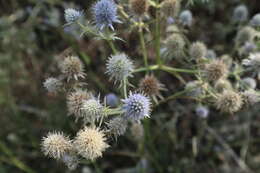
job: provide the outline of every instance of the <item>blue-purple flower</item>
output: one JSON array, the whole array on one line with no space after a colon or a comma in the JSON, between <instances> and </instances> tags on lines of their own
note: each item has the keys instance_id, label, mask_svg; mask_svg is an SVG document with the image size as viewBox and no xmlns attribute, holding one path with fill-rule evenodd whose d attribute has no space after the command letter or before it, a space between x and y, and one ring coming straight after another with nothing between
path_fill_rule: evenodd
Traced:
<instances>
[{"instance_id":1,"label":"blue-purple flower","mask_svg":"<svg viewBox=\"0 0 260 173\"><path fill-rule=\"evenodd\" d=\"M105 27L109 27L114 30L112 23L116 23L114 22L120 23L119 19L118 21L117 10L117 6L113 0L99 0L93 7L93 12L95 20L96 26L101 30Z\"/></svg>"},{"instance_id":2,"label":"blue-purple flower","mask_svg":"<svg viewBox=\"0 0 260 173\"><path fill-rule=\"evenodd\" d=\"M125 112L125 116L130 119L138 121L146 117L150 117L151 107L150 109L151 102L150 104L150 99L142 94L138 93L134 93L133 95L130 91L130 96L129 94L128 98L122 100L124 104L123 105L123 109Z\"/></svg>"}]
</instances>

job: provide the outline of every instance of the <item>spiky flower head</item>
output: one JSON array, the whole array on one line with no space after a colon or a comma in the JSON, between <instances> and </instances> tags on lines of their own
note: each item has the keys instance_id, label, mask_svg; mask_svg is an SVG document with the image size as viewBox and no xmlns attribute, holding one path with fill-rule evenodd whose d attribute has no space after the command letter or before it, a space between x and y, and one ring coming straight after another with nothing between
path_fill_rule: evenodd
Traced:
<instances>
[{"instance_id":1,"label":"spiky flower head","mask_svg":"<svg viewBox=\"0 0 260 173\"><path fill-rule=\"evenodd\" d=\"M90 160L94 160L97 158L102 156L102 154L109 146L106 142L106 138L104 132L96 128L85 127L85 128L79 131L76 136L73 142L73 144L78 154L85 158Z\"/></svg>"},{"instance_id":2,"label":"spiky flower head","mask_svg":"<svg viewBox=\"0 0 260 173\"><path fill-rule=\"evenodd\" d=\"M258 53L254 53L250 54L248 58L244 59L243 58L242 64L248 68L250 70L252 70L256 72L257 73L259 73L260 71L260 52L256 52Z\"/></svg>"},{"instance_id":3,"label":"spiky flower head","mask_svg":"<svg viewBox=\"0 0 260 173\"><path fill-rule=\"evenodd\" d=\"M107 124L109 132L116 137L123 135L126 131L127 127L127 120L123 117L115 117L111 119Z\"/></svg>"},{"instance_id":4,"label":"spiky flower head","mask_svg":"<svg viewBox=\"0 0 260 173\"><path fill-rule=\"evenodd\" d=\"M192 17L192 12L189 10L185 10L181 12L179 18L180 21L182 25L187 26L191 26L192 25L193 15Z\"/></svg>"},{"instance_id":5,"label":"spiky flower head","mask_svg":"<svg viewBox=\"0 0 260 173\"><path fill-rule=\"evenodd\" d=\"M44 82L43 85L47 90L48 92L55 93L61 89L63 84L62 85L62 81L60 81L60 80L56 78L50 77L51 78L47 78Z\"/></svg>"},{"instance_id":6,"label":"spiky flower head","mask_svg":"<svg viewBox=\"0 0 260 173\"><path fill-rule=\"evenodd\" d=\"M61 71L66 77L68 81L72 79L78 80L80 78L85 78L84 67L80 59L76 56L67 56L61 63L59 67L60 67Z\"/></svg>"},{"instance_id":7,"label":"spiky flower head","mask_svg":"<svg viewBox=\"0 0 260 173\"><path fill-rule=\"evenodd\" d=\"M183 57L184 52L185 42L182 36L179 34L173 33L175 34L172 34L167 38L165 42L166 42L166 46L167 50L166 49L167 54L171 57L174 56L172 57L178 58Z\"/></svg>"},{"instance_id":8,"label":"spiky flower head","mask_svg":"<svg viewBox=\"0 0 260 173\"><path fill-rule=\"evenodd\" d=\"M148 5L148 0L132 0L128 1L130 2L131 9L132 9L134 13L138 16L141 16L145 14L148 10L149 4Z\"/></svg>"},{"instance_id":9,"label":"spiky flower head","mask_svg":"<svg viewBox=\"0 0 260 173\"><path fill-rule=\"evenodd\" d=\"M134 120L139 121L144 118L146 117L150 117L151 108L149 107L151 106L150 99L144 95L140 93L131 93L131 91L128 97L128 98L122 100L124 104L123 105L123 109L125 113L126 118Z\"/></svg>"},{"instance_id":10,"label":"spiky flower head","mask_svg":"<svg viewBox=\"0 0 260 173\"><path fill-rule=\"evenodd\" d=\"M65 21L69 24L77 21L83 14L81 11L76 10L72 8L67 8L69 9L65 9L64 13Z\"/></svg>"},{"instance_id":11,"label":"spiky flower head","mask_svg":"<svg viewBox=\"0 0 260 173\"><path fill-rule=\"evenodd\" d=\"M214 86L214 87L217 91L221 93L222 92L226 90L232 89L232 86L230 82L226 79L219 79L218 82L217 80Z\"/></svg>"},{"instance_id":12,"label":"spiky flower head","mask_svg":"<svg viewBox=\"0 0 260 173\"><path fill-rule=\"evenodd\" d=\"M162 99L162 96L160 92L162 90L166 90L163 84L155 77L153 76L155 75L147 75L142 79L141 80L139 84L139 88L141 92L143 92L154 99L155 99L156 102L157 98L155 97L158 97Z\"/></svg>"},{"instance_id":13,"label":"spiky flower head","mask_svg":"<svg viewBox=\"0 0 260 173\"><path fill-rule=\"evenodd\" d=\"M82 117L84 112L83 111L82 109L84 101L89 100L87 99L91 98L91 95L85 91L80 89L76 89L78 90L72 92L68 94L67 99L67 103L68 111L69 115L70 115L74 114L76 118Z\"/></svg>"},{"instance_id":14,"label":"spiky flower head","mask_svg":"<svg viewBox=\"0 0 260 173\"><path fill-rule=\"evenodd\" d=\"M111 56L108 60L106 66L107 71L106 72L110 77L110 79L114 79L115 83L118 81L121 83L123 80L129 78L127 77L132 77L132 73L134 69L133 63L132 62L125 53L121 53L120 54L112 55Z\"/></svg>"},{"instance_id":15,"label":"spiky flower head","mask_svg":"<svg viewBox=\"0 0 260 173\"><path fill-rule=\"evenodd\" d=\"M193 42L189 50L189 52L190 56L196 60L202 58L204 58L205 57L207 53L207 49L204 43L198 41L194 43Z\"/></svg>"},{"instance_id":16,"label":"spiky flower head","mask_svg":"<svg viewBox=\"0 0 260 173\"><path fill-rule=\"evenodd\" d=\"M228 71L227 65L221 60L213 60L213 61L206 65L205 68L204 74L207 79L208 80L213 82L218 80L226 76L226 75Z\"/></svg>"},{"instance_id":17,"label":"spiky flower head","mask_svg":"<svg viewBox=\"0 0 260 173\"><path fill-rule=\"evenodd\" d=\"M105 96L106 104L107 105L111 107L115 107L119 104L119 100L117 96L113 93L110 93Z\"/></svg>"},{"instance_id":18,"label":"spiky flower head","mask_svg":"<svg viewBox=\"0 0 260 173\"><path fill-rule=\"evenodd\" d=\"M60 159L67 153L71 152L73 149L72 144L68 137L66 136L64 136L64 134L60 132L49 132L46 137L43 137L41 145L42 145L42 150L45 155L55 159Z\"/></svg>"},{"instance_id":19,"label":"spiky flower head","mask_svg":"<svg viewBox=\"0 0 260 173\"><path fill-rule=\"evenodd\" d=\"M247 78L243 78L242 81L246 88L251 89L255 89L257 85L256 80L255 79L250 77L245 77Z\"/></svg>"},{"instance_id":20,"label":"spiky flower head","mask_svg":"<svg viewBox=\"0 0 260 173\"><path fill-rule=\"evenodd\" d=\"M234 113L240 110L243 104L243 100L242 96L238 93L234 91L230 90L225 90L225 91L217 96L216 102L216 106L220 111L228 113Z\"/></svg>"},{"instance_id":21,"label":"spiky flower head","mask_svg":"<svg viewBox=\"0 0 260 173\"><path fill-rule=\"evenodd\" d=\"M200 105L201 106L197 106L196 109L196 115L202 118L207 118L209 114L209 109L207 107Z\"/></svg>"},{"instance_id":22,"label":"spiky flower head","mask_svg":"<svg viewBox=\"0 0 260 173\"><path fill-rule=\"evenodd\" d=\"M104 115L104 108L102 104L100 103L99 98L95 98L93 97L91 98L83 101L82 108L84 121L87 122L93 123L94 122L100 118Z\"/></svg>"},{"instance_id":23,"label":"spiky flower head","mask_svg":"<svg viewBox=\"0 0 260 173\"><path fill-rule=\"evenodd\" d=\"M236 36L235 41L237 45L242 45L246 42L252 42L254 38L256 35L256 31L254 30L255 29L249 26L246 26L244 27L238 31L237 35Z\"/></svg>"},{"instance_id":24,"label":"spiky flower head","mask_svg":"<svg viewBox=\"0 0 260 173\"><path fill-rule=\"evenodd\" d=\"M179 12L180 8L180 0L164 0L162 3L162 12L166 15L164 16L170 17L168 16L175 17L176 17Z\"/></svg>"},{"instance_id":25,"label":"spiky flower head","mask_svg":"<svg viewBox=\"0 0 260 173\"><path fill-rule=\"evenodd\" d=\"M246 6L244 5L240 5L236 7L233 12L233 20L236 22L243 22L247 20L248 18L248 10Z\"/></svg>"},{"instance_id":26,"label":"spiky flower head","mask_svg":"<svg viewBox=\"0 0 260 173\"><path fill-rule=\"evenodd\" d=\"M256 27L260 27L260 13L256 13L258 14L254 15L250 21L250 25Z\"/></svg>"},{"instance_id":27,"label":"spiky flower head","mask_svg":"<svg viewBox=\"0 0 260 173\"><path fill-rule=\"evenodd\" d=\"M250 89L245 91L242 93L243 100L245 105L248 106L252 106L257 103L260 102L260 94L255 91L256 90Z\"/></svg>"},{"instance_id":28,"label":"spiky flower head","mask_svg":"<svg viewBox=\"0 0 260 173\"><path fill-rule=\"evenodd\" d=\"M99 0L93 7L93 12L95 20L96 26L101 30L106 27L110 27L113 31L114 29L112 24L115 23L120 23L119 19L118 21L117 10L117 6L113 0Z\"/></svg>"}]
</instances>

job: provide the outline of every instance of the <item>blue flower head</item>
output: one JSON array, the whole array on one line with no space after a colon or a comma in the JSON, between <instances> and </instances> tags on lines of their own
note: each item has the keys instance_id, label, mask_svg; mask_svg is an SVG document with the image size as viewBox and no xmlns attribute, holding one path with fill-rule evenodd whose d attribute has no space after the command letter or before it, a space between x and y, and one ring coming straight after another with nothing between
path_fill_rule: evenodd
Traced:
<instances>
[{"instance_id":1,"label":"blue flower head","mask_svg":"<svg viewBox=\"0 0 260 173\"><path fill-rule=\"evenodd\" d=\"M191 26L192 24L193 17L191 11L189 10L186 10L182 11L179 17L181 23L185 26Z\"/></svg>"},{"instance_id":2,"label":"blue flower head","mask_svg":"<svg viewBox=\"0 0 260 173\"><path fill-rule=\"evenodd\" d=\"M93 10L96 26L101 30L105 27L110 27L113 31L114 29L112 23L115 22L120 23L119 19L118 21L117 11L117 7L114 1L112 0L100 0L93 6Z\"/></svg>"},{"instance_id":3,"label":"blue flower head","mask_svg":"<svg viewBox=\"0 0 260 173\"><path fill-rule=\"evenodd\" d=\"M76 10L72 8L69 8L64 11L64 16L67 23L72 23L76 21L82 16L83 12Z\"/></svg>"},{"instance_id":4,"label":"blue flower head","mask_svg":"<svg viewBox=\"0 0 260 173\"><path fill-rule=\"evenodd\" d=\"M138 121L146 117L150 117L150 111L151 113L150 106L150 99L142 94L138 93L132 94L131 92L129 96L129 97L125 99L122 100L124 104L123 105L123 109L125 112L125 116L130 119Z\"/></svg>"}]
</instances>

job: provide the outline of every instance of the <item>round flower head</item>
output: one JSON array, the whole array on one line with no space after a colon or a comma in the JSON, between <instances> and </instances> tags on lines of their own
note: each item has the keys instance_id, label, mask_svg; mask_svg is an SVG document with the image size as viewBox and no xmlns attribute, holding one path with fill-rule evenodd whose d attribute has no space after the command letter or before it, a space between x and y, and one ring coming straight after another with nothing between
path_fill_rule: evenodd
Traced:
<instances>
[{"instance_id":1,"label":"round flower head","mask_svg":"<svg viewBox=\"0 0 260 173\"><path fill-rule=\"evenodd\" d=\"M242 93L243 100L245 105L248 106L252 106L257 103L260 102L260 94L255 91L256 90L250 89L245 91Z\"/></svg>"},{"instance_id":2,"label":"round flower head","mask_svg":"<svg viewBox=\"0 0 260 173\"><path fill-rule=\"evenodd\" d=\"M84 121L87 122L93 123L96 120L102 117L104 113L104 109L100 102L98 98L93 98L83 101L82 109L83 113Z\"/></svg>"},{"instance_id":3,"label":"round flower head","mask_svg":"<svg viewBox=\"0 0 260 173\"><path fill-rule=\"evenodd\" d=\"M72 23L76 21L81 17L83 13L72 8L69 8L65 10L64 15L66 22L70 24L71 23Z\"/></svg>"},{"instance_id":4,"label":"round flower head","mask_svg":"<svg viewBox=\"0 0 260 173\"><path fill-rule=\"evenodd\" d=\"M131 92L130 94L128 97L128 98L122 100L124 104L123 105L123 109L125 113L125 116L130 119L138 121L146 117L150 117L150 111L151 113L150 106L150 99L142 94L136 93L132 94Z\"/></svg>"},{"instance_id":5,"label":"round flower head","mask_svg":"<svg viewBox=\"0 0 260 173\"><path fill-rule=\"evenodd\" d=\"M257 85L256 80L254 78L246 77L247 78L243 78L242 81L246 88L253 89L255 89Z\"/></svg>"},{"instance_id":6,"label":"round flower head","mask_svg":"<svg viewBox=\"0 0 260 173\"><path fill-rule=\"evenodd\" d=\"M42 142L42 150L46 156L48 156L55 159L61 159L65 154L70 152L73 150L71 141L70 141L68 137L64 136L63 133L55 132L53 133L48 133L46 137L43 137Z\"/></svg>"},{"instance_id":7,"label":"round flower head","mask_svg":"<svg viewBox=\"0 0 260 173\"><path fill-rule=\"evenodd\" d=\"M183 57L184 52L183 49L184 51L185 42L182 36L178 34L175 33L171 35L166 39L166 46L167 50L166 51L169 57L171 57L170 60L172 57L172 56L176 58Z\"/></svg>"},{"instance_id":8,"label":"round flower head","mask_svg":"<svg viewBox=\"0 0 260 173\"><path fill-rule=\"evenodd\" d=\"M204 91L202 87L202 86L201 82L196 80L197 81L191 81L186 84L185 89L185 90L189 90L188 91L187 95L191 97L199 97L203 95L204 95L205 92Z\"/></svg>"},{"instance_id":9,"label":"round flower head","mask_svg":"<svg viewBox=\"0 0 260 173\"><path fill-rule=\"evenodd\" d=\"M122 53L120 54L112 55L108 60L106 66L107 71L106 72L110 77L110 79L114 79L115 83L118 81L121 82L125 79L129 78L127 77L132 77L132 73L134 68L133 65L132 61L128 58L126 54Z\"/></svg>"},{"instance_id":10,"label":"round flower head","mask_svg":"<svg viewBox=\"0 0 260 173\"><path fill-rule=\"evenodd\" d=\"M133 11L137 16L141 16L147 12L149 5L148 7L149 3L148 5L148 0L130 0L130 4L131 8Z\"/></svg>"},{"instance_id":11,"label":"round flower head","mask_svg":"<svg viewBox=\"0 0 260 173\"><path fill-rule=\"evenodd\" d=\"M245 42L244 44L239 51L239 53L243 55L247 55L251 53L257 49L257 46L252 42L247 42L249 41Z\"/></svg>"},{"instance_id":12,"label":"round flower head","mask_svg":"<svg viewBox=\"0 0 260 173\"><path fill-rule=\"evenodd\" d=\"M209 59L215 59L217 56L214 50L207 50L206 56L205 57Z\"/></svg>"},{"instance_id":13,"label":"round flower head","mask_svg":"<svg viewBox=\"0 0 260 173\"><path fill-rule=\"evenodd\" d=\"M253 16L253 17L250 21L250 25L256 27L260 27L260 13L257 13L257 14Z\"/></svg>"},{"instance_id":14,"label":"round flower head","mask_svg":"<svg viewBox=\"0 0 260 173\"><path fill-rule=\"evenodd\" d=\"M217 91L221 93L222 92L225 90L233 89L232 88L232 86L230 82L226 79L219 79L218 82L217 80L214 86L214 87Z\"/></svg>"},{"instance_id":15,"label":"round flower head","mask_svg":"<svg viewBox=\"0 0 260 173\"><path fill-rule=\"evenodd\" d=\"M127 125L127 120L123 117L116 117L112 119L107 123L107 124L109 132L116 137L123 135L126 131Z\"/></svg>"},{"instance_id":16,"label":"round flower head","mask_svg":"<svg viewBox=\"0 0 260 173\"><path fill-rule=\"evenodd\" d=\"M180 8L180 1L178 0L164 0L162 3L162 12L166 15L164 16L170 17L170 16L172 17L176 17L179 12Z\"/></svg>"},{"instance_id":17,"label":"round flower head","mask_svg":"<svg viewBox=\"0 0 260 173\"><path fill-rule=\"evenodd\" d=\"M91 96L85 91L79 89L75 91L68 94L67 99L67 104L69 115L70 115L74 114L76 118L82 117L84 112L83 111L82 109L84 101L88 100Z\"/></svg>"},{"instance_id":18,"label":"round flower head","mask_svg":"<svg viewBox=\"0 0 260 173\"><path fill-rule=\"evenodd\" d=\"M219 94L216 100L216 106L220 111L230 113L234 113L240 110L242 106L243 102L242 96L238 93L235 92L231 90L226 90L222 92L224 93Z\"/></svg>"},{"instance_id":19,"label":"round flower head","mask_svg":"<svg viewBox=\"0 0 260 173\"><path fill-rule=\"evenodd\" d=\"M212 62L206 65L204 73L206 77L208 80L213 82L219 80L221 78L225 77L228 71L227 65L221 60L213 60Z\"/></svg>"},{"instance_id":20,"label":"round flower head","mask_svg":"<svg viewBox=\"0 0 260 173\"><path fill-rule=\"evenodd\" d=\"M186 10L182 11L179 17L179 19L182 24L182 25L187 26L191 26L192 24L193 17L191 11L189 10Z\"/></svg>"},{"instance_id":21,"label":"round flower head","mask_svg":"<svg viewBox=\"0 0 260 173\"><path fill-rule=\"evenodd\" d=\"M105 27L110 27L113 31L114 29L112 23L116 22L119 23L121 22L118 20L117 11L117 6L113 0L99 0L93 7L93 12L95 20L96 26L101 30Z\"/></svg>"},{"instance_id":22,"label":"round flower head","mask_svg":"<svg viewBox=\"0 0 260 173\"><path fill-rule=\"evenodd\" d=\"M192 44L189 51L191 57L195 59L196 60L202 58L204 58L205 57L207 53L207 49L204 43L200 42L194 42L196 43L192 43Z\"/></svg>"},{"instance_id":23,"label":"round flower head","mask_svg":"<svg viewBox=\"0 0 260 173\"><path fill-rule=\"evenodd\" d=\"M118 105L119 101L118 97L113 93L109 93L111 94L108 94L105 96L106 104L107 105L111 107L116 107Z\"/></svg>"},{"instance_id":24,"label":"round flower head","mask_svg":"<svg viewBox=\"0 0 260 173\"><path fill-rule=\"evenodd\" d=\"M78 57L74 56L69 56L64 59L64 60L60 65L61 72L66 76L68 81L72 79L78 80L80 78L84 78L85 76L85 74L83 68L84 68L82 63L80 59Z\"/></svg>"},{"instance_id":25,"label":"round flower head","mask_svg":"<svg viewBox=\"0 0 260 173\"><path fill-rule=\"evenodd\" d=\"M254 29L252 27L246 26L244 27L238 31L237 35L236 36L235 41L237 45L242 45L246 42L252 42L255 36L256 36L255 32L256 33Z\"/></svg>"},{"instance_id":26,"label":"round flower head","mask_svg":"<svg viewBox=\"0 0 260 173\"><path fill-rule=\"evenodd\" d=\"M46 88L48 92L55 93L60 90L63 84L62 83L60 80L52 77L48 78L44 81L44 82L43 84L45 88Z\"/></svg>"},{"instance_id":27,"label":"round flower head","mask_svg":"<svg viewBox=\"0 0 260 173\"><path fill-rule=\"evenodd\" d=\"M258 53L250 54L248 58L243 60L242 63L245 66L249 69L255 71L257 73L259 73L260 71L260 52L256 52Z\"/></svg>"},{"instance_id":28,"label":"round flower head","mask_svg":"<svg viewBox=\"0 0 260 173\"><path fill-rule=\"evenodd\" d=\"M203 106L200 106L196 107L196 115L197 115L202 118L207 118L209 113L209 109L207 107Z\"/></svg>"},{"instance_id":29,"label":"round flower head","mask_svg":"<svg viewBox=\"0 0 260 173\"><path fill-rule=\"evenodd\" d=\"M246 6L244 5L240 5L238 6L234 9L233 16L233 20L236 22L243 22L247 20L248 18L248 10Z\"/></svg>"},{"instance_id":30,"label":"round flower head","mask_svg":"<svg viewBox=\"0 0 260 173\"><path fill-rule=\"evenodd\" d=\"M151 97L156 101L157 101L157 97L161 98L162 99L163 99L162 95L160 93L161 90L166 90L163 84L161 84L159 80L155 77L152 75L146 75L145 78L144 78L140 81L139 86L140 91L144 92L146 94Z\"/></svg>"},{"instance_id":31,"label":"round flower head","mask_svg":"<svg viewBox=\"0 0 260 173\"><path fill-rule=\"evenodd\" d=\"M94 160L97 158L102 156L102 154L109 146L106 142L105 134L100 130L97 128L93 128L85 127L85 128L79 131L76 136L73 142L73 144L78 154L85 158L90 160Z\"/></svg>"},{"instance_id":32,"label":"round flower head","mask_svg":"<svg viewBox=\"0 0 260 173\"><path fill-rule=\"evenodd\" d=\"M68 168L70 170L75 170L77 167L79 163L79 158L75 155L76 153L72 154L65 154L62 159L62 160Z\"/></svg>"}]
</instances>

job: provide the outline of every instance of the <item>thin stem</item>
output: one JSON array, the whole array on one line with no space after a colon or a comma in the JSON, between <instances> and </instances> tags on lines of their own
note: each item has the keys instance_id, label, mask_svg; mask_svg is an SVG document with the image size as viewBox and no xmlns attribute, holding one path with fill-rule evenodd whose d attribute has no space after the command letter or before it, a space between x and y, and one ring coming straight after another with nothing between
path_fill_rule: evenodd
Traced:
<instances>
[{"instance_id":1,"label":"thin stem","mask_svg":"<svg viewBox=\"0 0 260 173\"><path fill-rule=\"evenodd\" d=\"M187 69L175 68L163 65L159 68L162 70L168 72L177 72L188 73L192 73L193 74L199 72L196 70L191 70Z\"/></svg>"},{"instance_id":2,"label":"thin stem","mask_svg":"<svg viewBox=\"0 0 260 173\"><path fill-rule=\"evenodd\" d=\"M156 60L158 65L161 66L162 64L162 62L160 56L160 35L161 37L160 31L161 33L160 28L160 10L157 6L156 11L156 19L155 23L156 21L155 28L155 42L156 56Z\"/></svg>"},{"instance_id":3,"label":"thin stem","mask_svg":"<svg viewBox=\"0 0 260 173\"><path fill-rule=\"evenodd\" d=\"M143 33L143 29L140 25L139 27L139 34L141 45L143 56L144 64L146 68L146 72L149 68L148 65L147 55L147 51L146 49L145 42Z\"/></svg>"},{"instance_id":4,"label":"thin stem","mask_svg":"<svg viewBox=\"0 0 260 173\"><path fill-rule=\"evenodd\" d=\"M115 47L115 46L111 40L107 40L107 41L109 45L112 50L113 54L116 54L117 52L116 48Z\"/></svg>"},{"instance_id":5,"label":"thin stem","mask_svg":"<svg viewBox=\"0 0 260 173\"><path fill-rule=\"evenodd\" d=\"M128 79L124 78L123 83L123 88L124 98L127 98L127 80Z\"/></svg>"}]
</instances>

